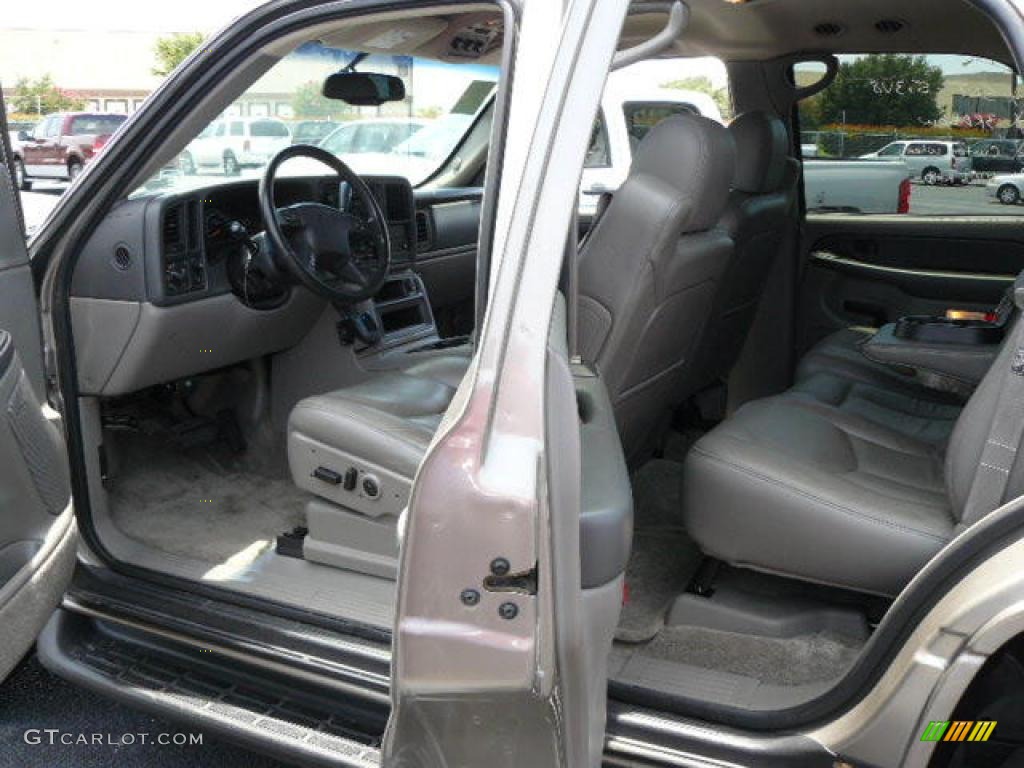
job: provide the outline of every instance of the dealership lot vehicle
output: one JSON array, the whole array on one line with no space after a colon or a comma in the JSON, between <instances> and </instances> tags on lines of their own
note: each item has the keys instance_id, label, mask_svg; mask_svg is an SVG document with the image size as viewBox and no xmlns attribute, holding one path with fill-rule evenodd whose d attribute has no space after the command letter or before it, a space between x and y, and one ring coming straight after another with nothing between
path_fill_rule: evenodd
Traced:
<instances>
[{"instance_id":1,"label":"dealership lot vehicle","mask_svg":"<svg viewBox=\"0 0 1024 768\"><path fill-rule=\"evenodd\" d=\"M49 115L34 127L33 132L19 135L19 148L15 158L16 175L19 189L30 190L33 179L74 181L83 169L103 148L109 139L126 119L126 115L89 112L68 112Z\"/></svg>"},{"instance_id":2,"label":"dealership lot vehicle","mask_svg":"<svg viewBox=\"0 0 1024 768\"><path fill-rule=\"evenodd\" d=\"M294 123L290 126L293 143L300 143L317 144L337 129L340 124L336 122L327 120L311 120Z\"/></svg>"},{"instance_id":3,"label":"dealership lot vehicle","mask_svg":"<svg viewBox=\"0 0 1024 768\"><path fill-rule=\"evenodd\" d=\"M971 158L965 143L956 141L911 141L893 141L877 151L863 155L862 159L872 159L902 161L909 167L914 177L930 185L941 183L964 183L970 179L972 167Z\"/></svg>"},{"instance_id":4,"label":"dealership lot vehicle","mask_svg":"<svg viewBox=\"0 0 1024 768\"><path fill-rule=\"evenodd\" d=\"M1017 205L1024 196L1024 174L1016 173L1012 174L997 175L988 180L986 187L987 195L1005 205Z\"/></svg>"},{"instance_id":5,"label":"dealership lot vehicle","mask_svg":"<svg viewBox=\"0 0 1024 768\"><path fill-rule=\"evenodd\" d=\"M921 186L930 212L903 213L904 160L879 162L889 182L860 205L816 205L812 164L799 155L802 123L875 133L921 118L921 131L961 136L979 98L958 92L965 81L994 84L984 101L1011 115L1015 64L1024 58L1024 16L1004 0L912 0L628 3L623 0L410 3L276 0L231 23L153 93L23 247L12 185L0 183L0 490L0 673L6 673L34 642L43 665L76 684L303 765L375 766L954 766L1020 763L1024 678L1024 414L1024 238L1017 208L989 202L984 186ZM420 111L435 121L386 153L333 152L286 138L242 177L212 159L185 175L166 168L236 119L227 115L315 82L349 122ZM625 175L586 221L577 213L611 74L652 57L703 66L717 56L728 79L729 124L671 103L621 110L635 141ZM907 139L948 149L945 167L958 170L960 140ZM446 126L438 148L410 151L434 125ZM386 173L359 164L374 153L390 158Z\"/></svg>"},{"instance_id":6,"label":"dealership lot vehicle","mask_svg":"<svg viewBox=\"0 0 1024 768\"><path fill-rule=\"evenodd\" d=\"M1001 140L981 140L973 143L970 147L971 166L974 173L980 175L1019 173L1024 167L1024 157L1022 153L1023 143L1017 139L1003 139Z\"/></svg>"},{"instance_id":7,"label":"dealership lot vehicle","mask_svg":"<svg viewBox=\"0 0 1024 768\"><path fill-rule=\"evenodd\" d=\"M385 153L390 151L428 124L425 120L407 118L398 120L378 119L369 119L352 122L341 126L320 142L320 146L337 155L372 153Z\"/></svg>"},{"instance_id":8,"label":"dealership lot vehicle","mask_svg":"<svg viewBox=\"0 0 1024 768\"><path fill-rule=\"evenodd\" d=\"M211 167L221 169L226 176L237 176L242 168L264 166L276 153L292 143L291 134L288 127L283 121L270 118L230 118L216 121L210 124L205 131L196 138L181 155L179 163L185 174L192 175L203 169Z\"/></svg>"}]
</instances>

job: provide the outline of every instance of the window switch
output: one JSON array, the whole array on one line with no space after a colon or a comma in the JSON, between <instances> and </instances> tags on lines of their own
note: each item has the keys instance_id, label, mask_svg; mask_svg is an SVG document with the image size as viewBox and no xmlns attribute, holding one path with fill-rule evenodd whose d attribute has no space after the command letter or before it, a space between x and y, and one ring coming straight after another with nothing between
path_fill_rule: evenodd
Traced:
<instances>
[{"instance_id":1,"label":"window switch","mask_svg":"<svg viewBox=\"0 0 1024 768\"><path fill-rule=\"evenodd\" d=\"M356 487L358 476L358 472L355 467L350 467L346 472L344 477L343 488L347 491L353 491Z\"/></svg>"}]
</instances>

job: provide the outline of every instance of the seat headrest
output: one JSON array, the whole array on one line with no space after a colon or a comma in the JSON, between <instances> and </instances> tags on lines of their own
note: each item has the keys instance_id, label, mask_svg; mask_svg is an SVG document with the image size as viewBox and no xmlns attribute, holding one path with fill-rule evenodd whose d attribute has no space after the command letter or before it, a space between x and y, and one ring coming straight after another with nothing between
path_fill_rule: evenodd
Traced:
<instances>
[{"instance_id":1,"label":"seat headrest","mask_svg":"<svg viewBox=\"0 0 1024 768\"><path fill-rule=\"evenodd\" d=\"M784 123L777 117L762 111L753 111L738 116L728 125L736 146L736 171L733 187L739 191L755 194L765 194L779 190L785 177L787 159L789 155L789 136Z\"/></svg>"},{"instance_id":2,"label":"seat headrest","mask_svg":"<svg viewBox=\"0 0 1024 768\"><path fill-rule=\"evenodd\" d=\"M735 166L735 152L733 140L726 128L713 120L693 114L680 114L666 118L652 128L637 147L629 175L651 176L674 188L681 199L690 198L689 213L684 219L681 232L694 232L710 229L718 220L726 204Z\"/></svg>"}]
</instances>

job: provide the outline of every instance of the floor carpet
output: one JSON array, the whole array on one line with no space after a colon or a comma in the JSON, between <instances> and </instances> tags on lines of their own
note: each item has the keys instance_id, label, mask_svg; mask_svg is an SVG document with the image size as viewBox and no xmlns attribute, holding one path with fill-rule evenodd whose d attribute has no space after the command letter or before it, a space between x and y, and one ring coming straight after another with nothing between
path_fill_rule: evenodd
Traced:
<instances>
[{"instance_id":1,"label":"floor carpet","mask_svg":"<svg viewBox=\"0 0 1024 768\"><path fill-rule=\"evenodd\" d=\"M220 444L188 450L176 449L144 435L120 434L117 442L119 467L113 479L110 500L113 522L126 536L160 550L218 564L245 550L251 558L272 546L276 535L304 523L304 505L310 496L292 484L283 452L254 447L239 455Z\"/></svg>"},{"instance_id":2,"label":"floor carpet","mask_svg":"<svg viewBox=\"0 0 1024 768\"><path fill-rule=\"evenodd\" d=\"M643 655L651 657L684 662L689 665L755 678L764 684L793 686L837 679L846 671L859 654L863 643L826 633L780 638L765 637L691 627L666 627L643 648Z\"/></svg>"},{"instance_id":3,"label":"floor carpet","mask_svg":"<svg viewBox=\"0 0 1024 768\"><path fill-rule=\"evenodd\" d=\"M664 626L665 615L674 597L683 591L698 567L702 555L682 527L680 504L682 465L677 462L655 459L644 465L633 478L635 521L632 551L626 574L627 596L614 637L621 642L639 643L652 639Z\"/></svg>"}]
</instances>

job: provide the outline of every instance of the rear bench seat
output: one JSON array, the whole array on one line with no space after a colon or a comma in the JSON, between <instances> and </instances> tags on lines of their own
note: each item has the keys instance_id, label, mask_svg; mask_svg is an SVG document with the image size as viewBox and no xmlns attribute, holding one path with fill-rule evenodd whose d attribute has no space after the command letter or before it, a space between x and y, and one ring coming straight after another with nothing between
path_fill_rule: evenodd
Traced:
<instances>
[{"instance_id":1,"label":"rear bench seat","mask_svg":"<svg viewBox=\"0 0 1024 768\"><path fill-rule=\"evenodd\" d=\"M696 443L686 460L683 493L683 511L689 531L705 553L731 564L871 593L895 595L956 532L998 506L995 502L980 510L968 502L1007 378L1020 375L1011 372L1011 363L1024 328L1009 329L997 359L966 405L950 394L931 390L902 374L862 357L858 347L869 335L853 328L830 337L813 349L799 364L795 385L785 394L750 402ZM1024 491L1024 469L1011 451L1005 468L1009 481L999 497L1006 500ZM1018 278L1013 294L1018 308L1024 303L1024 279Z\"/></svg>"}]
</instances>

